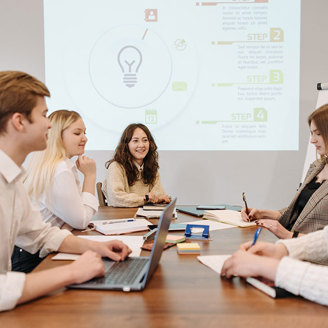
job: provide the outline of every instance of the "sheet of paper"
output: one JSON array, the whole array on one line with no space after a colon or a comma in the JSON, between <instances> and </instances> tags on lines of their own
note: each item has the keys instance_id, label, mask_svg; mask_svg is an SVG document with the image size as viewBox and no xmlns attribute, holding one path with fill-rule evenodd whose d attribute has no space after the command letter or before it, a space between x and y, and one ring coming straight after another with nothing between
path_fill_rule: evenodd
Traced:
<instances>
[{"instance_id":1,"label":"sheet of paper","mask_svg":"<svg viewBox=\"0 0 328 328\"><path fill-rule=\"evenodd\" d=\"M102 242L114 240L119 240L123 242L128 245L132 252L130 255L136 257L140 256L141 251L141 247L144 243L143 236L102 236L94 235L96 236L91 235L93 236L79 236L77 237L82 238L90 240ZM58 253L57 255L52 258L52 260L76 260L80 255L76 254L62 253Z\"/></svg>"},{"instance_id":2,"label":"sheet of paper","mask_svg":"<svg viewBox=\"0 0 328 328\"><path fill-rule=\"evenodd\" d=\"M160 218L161 215L163 211L155 210L145 210L142 208L138 208L137 212L136 213L136 217L141 216L139 217L154 218ZM173 214L173 217L176 218L177 218L177 214L176 209L175 207Z\"/></svg>"},{"instance_id":3,"label":"sheet of paper","mask_svg":"<svg viewBox=\"0 0 328 328\"><path fill-rule=\"evenodd\" d=\"M64 253L60 253L56 254L53 258L52 256L52 260L76 260L80 255L80 254Z\"/></svg>"},{"instance_id":4,"label":"sheet of paper","mask_svg":"<svg viewBox=\"0 0 328 328\"><path fill-rule=\"evenodd\" d=\"M212 231L225 229L232 228L236 228L236 226L231 225L215 221L207 220L198 220L200 221L196 221L184 222L184 224L192 224L207 225L209 226L209 230ZM200 233L204 230L203 229L199 228L192 228L192 233Z\"/></svg>"},{"instance_id":5,"label":"sheet of paper","mask_svg":"<svg viewBox=\"0 0 328 328\"><path fill-rule=\"evenodd\" d=\"M138 216L150 218L159 218L161 216L162 212L163 211L159 211L143 210L143 208L138 208L138 209L136 213L137 218Z\"/></svg>"},{"instance_id":6,"label":"sheet of paper","mask_svg":"<svg viewBox=\"0 0 328 328\"><path fill-rule=\"evenodd\" d=\"M198 256L197 259L202 263L210 268L219 274L221 273L221 270L224 263L226 259L227 259L232 256L230 255L211 255L207 256Z\"/></svg>"}]
</instances>

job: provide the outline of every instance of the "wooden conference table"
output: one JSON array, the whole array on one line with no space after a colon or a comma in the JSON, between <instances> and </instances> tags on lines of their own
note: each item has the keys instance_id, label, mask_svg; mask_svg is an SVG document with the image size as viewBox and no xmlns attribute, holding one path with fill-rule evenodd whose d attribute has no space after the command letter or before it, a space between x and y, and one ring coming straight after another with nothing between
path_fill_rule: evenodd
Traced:
<instances>
[{"instance_id":1,"label":"wooden conference table","mask_svg":"<svg viewBox=\"0 0 328 328\"><path fill-rule=\"evenodd\" d=\"M167 327L312 327L328 327L328 308L311 302L298 297L275 300L249 285L244 280L237 278L232 280L221 279L218 274L198 262L197 255L178 255L175 246L164 251L158 268L144 291L127 293L115 291L77 290L60 289L48 296L18 307L12 311L0 314L0 328L15 327ZM202 255L219 254L229 254L235 251L240 243L253 239L255 227L239 229L235 228L211 232L212 241L199 241ZM122 209L102 207L94 218L101 219L108 219L132 217L137 209ZM35 270L36 271L66 264L66 261L50 261L53 255L49 255ZM177 222L183 222L197 220L193 216L179 214ZM275 237L267 231L263 231L260 240L274 241ZM150 254L143 250L142 255ZM94 231L87 234L96 234Z\"/></svg>"}]
</instances>

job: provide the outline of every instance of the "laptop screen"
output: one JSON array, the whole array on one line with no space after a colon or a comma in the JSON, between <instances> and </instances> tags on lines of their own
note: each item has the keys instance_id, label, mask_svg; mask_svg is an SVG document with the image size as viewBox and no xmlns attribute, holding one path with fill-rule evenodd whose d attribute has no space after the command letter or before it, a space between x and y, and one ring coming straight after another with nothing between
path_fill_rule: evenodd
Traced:
<instances>
[{"instance_id":1,"label":"laptop screen","mask_svg":"<svg viewBox=\"0 0 328 328\"><path fill-rule=\"evenodd\" d=\"M158 229L155 236L152 251L150 257L150 261L148 269L147 268L145 283L147 283L152 275L158 264L160 260L166 240L170 223L171 223L173 213L176 203L176 198L171 201L171 202L165 209L162 214L158 225Z\"/></svg>"}]
</instances>

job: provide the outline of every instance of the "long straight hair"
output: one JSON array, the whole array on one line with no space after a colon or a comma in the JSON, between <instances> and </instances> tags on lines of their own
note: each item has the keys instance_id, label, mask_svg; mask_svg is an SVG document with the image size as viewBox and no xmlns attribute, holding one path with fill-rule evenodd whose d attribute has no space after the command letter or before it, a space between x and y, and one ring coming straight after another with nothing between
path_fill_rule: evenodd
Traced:
<instances>
[{"instance_id":1,"label":"long straight hair","mask_svg":"<svg viewBox=\"0 0 328 328\"><path fill-rule=\"evenodd\" d=\"M310 127L312 121L315 121L314 122L324 141L325 145L326 154L322 155L321 159L326 161L327 159L328 145L328 104L326 104L316 109L313 113L312 112L308 118L308 123Z\"/></svg>"},{"instance_id":2,"label":"long straight hair","mask_svg":"<svg viewBox=\"0 0 328 328\"><path fill-rule=\"evenodd\" d=\"M62 138L63 131L76 121L82 117L76 111L62 110L57 110L50 115L49 117L51 124L51 128L48 135L47 148L42 151L32 153L29 157L26 169L26 176L23 182L31 199L37 200L44 191L48 197L48 191L52 181L56 165L67 157L67 153Z\"/></svg>"}]
</instances>

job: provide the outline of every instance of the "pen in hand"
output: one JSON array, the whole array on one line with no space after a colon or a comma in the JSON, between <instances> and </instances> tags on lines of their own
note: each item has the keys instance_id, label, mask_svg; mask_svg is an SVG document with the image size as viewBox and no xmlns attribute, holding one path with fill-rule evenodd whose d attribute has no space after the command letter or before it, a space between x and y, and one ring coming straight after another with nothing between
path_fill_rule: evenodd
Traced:
<instances>
[{"instance_id":1,"label":"pen in hand","mask_svg":"<svg viewBox=\"0 0 328 328\"><path fill-rule=\"evenodd\" d=\"M247 203L245 194L243 191L242 196L245 206L246 210L246 214L249 215L249 212Z\"/></svg>"},{"instance_id":2,"label":"pen in hand","mask_svg":"<svg viewBox=\"0 0 328 328\"><path fill-rule=\"evenodd\" d=\"M262 230L262 228L260 227L258 228L257 228L256 232L255 232L253 241L251 245L251 247L254 246Z\"/></svg>"}]
</instances>

